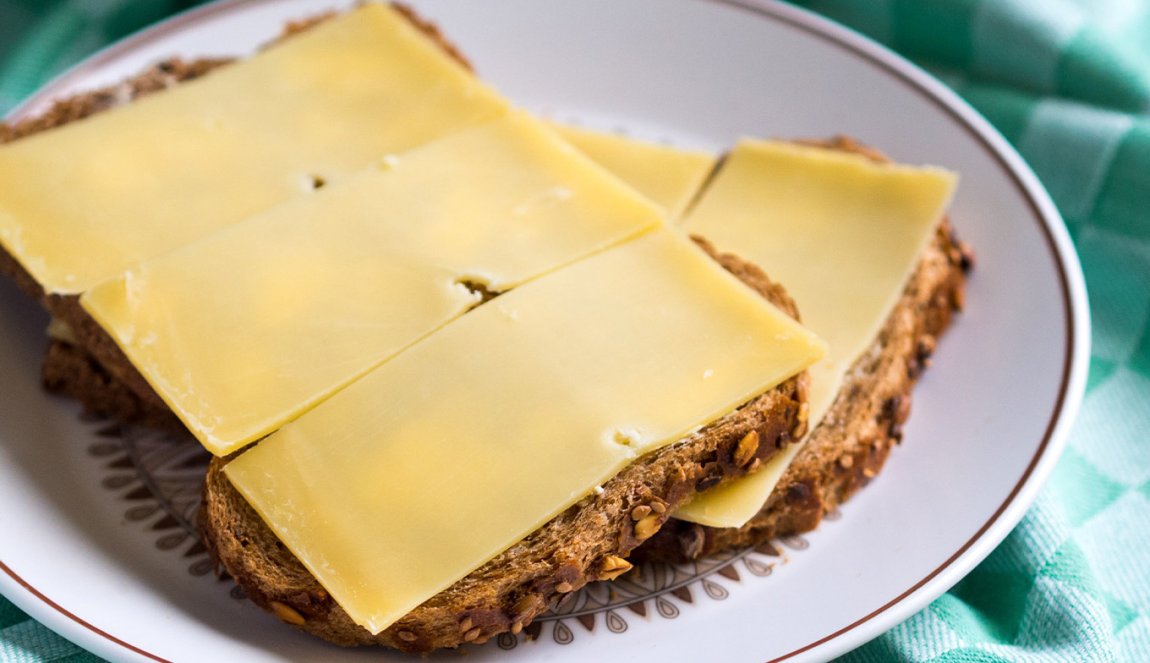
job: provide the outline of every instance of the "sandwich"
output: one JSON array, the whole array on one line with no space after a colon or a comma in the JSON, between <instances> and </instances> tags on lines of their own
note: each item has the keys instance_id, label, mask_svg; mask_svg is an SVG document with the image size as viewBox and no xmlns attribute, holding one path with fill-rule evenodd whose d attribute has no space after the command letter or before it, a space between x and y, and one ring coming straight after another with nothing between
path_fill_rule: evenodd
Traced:
<instances>
[{"instance_id":1,"label":"sandwich","mask_svg":"<svg viewBox=\"0 0 1150 663\"><path fill-rule=\"evenodd\" d=\"M774 284L759 267L718 238L698 239L699 256L675 230L648 221L658 209L583 158L571 155L532 120L508 112L492 95L447 134L389 147L386 169L360 177L353 166L332 167L304 183L318 190L308 201L273 201L262 211L243 210L235 226L203 228L202 234L113 265L79 288L71 262L57 272L41 269L6 235L3 268L50 309L56 320L43 372L47 387L74 395L93 411L158 426L191 429L217 455L207 473L200 523L209 551L253 601L291 625L342 645L381 644L412 653L485 641L502 632L516 632L588 582L611 580L629 571L635 558L686 560L814 527L819 518L878 472L909 411L909 392L961 298L969 254L939 218L948 193L946 176L927 174L935 189L924 240L912 245L910 270L888 298L892 300L877 332L841 367L842 387L830 394L822 422L807 436L812 409L805 369L823 353L819 341L783 317L803 319L804 303L792 301L786 280ZM740 388L721 394L726 406L700 405L688 424L667 425L671 433L654 440L641 428L615 428L617 444L642 448L599 474L596 482L543 510L547 517L491 554L474 558L467 569L431 595L378 620L322 568L321 561L274 512L285 499L260 479L288 444L361 417L362 405L403 402L410 409L425 405L398 387L417 381L432 394L452 394L458 380L436 380L427 366L451 367L474 359L478 377L490 381L506 362L482 364L485 351L514 353L521 342L505 344L500 319L526 318L582 284L642 280L634 261L651 261L647 296L668 297L650 315L705 281L708 296L734 297L732 319L711 331L740 330L751 323L793 337L783 368L736 344L701 349L703 362L727 361L718 374L735 373L752 357L757 363ZM380 188L421 164L441 164L467 146L483 146L484 128L502 124L493 141L500 152L515 153L507 138L517 136L578 172L565 182L612 201L596 208L627 219L547 261L509 272L502 257L447 288L449 311L396 343L398 349L341 379L308 404L298 395L256 425L246 422L226 436L181 395L193 390L172 387L174 357L205 351L197 346L156 354L166 341L164 309L153 340L145 327L159 309L137 306L167 274L185 274L238 246L251 247L310 213L307 205L367 204L348 191L358 185ZM706 209L745 151L783 154L804 160L845 152L878 162L882 157L846 139L818 147L755 145L736 148L683 207L672 212L690 233L707 226ZM697 498L775 467L782 475L745 525L726 527L671 518L699 508ZM14 140L95 113L131 95L98 93L63 102L43 118L5 129L4 139ZM222 62L168 63L126 84L125 90L141 94L200 76L209 81ZM599 316L603 303L625 295L604 287L561 308ZM458 63L459 55L425 24L405 16L428 41ZM672 364L691 361L667 340L644 338ZM429 421L425 417L376 422L385 432ZM400 575L439 570L438 561L401 570ZM561 193L532 201L560 205L572 196ZM523 339L555 352L547 334ZM157 301L191 296L172 285ZM353 13L383 16L387 9L370 5ZM397 193L419 193L414 175ZM609 320L635 310L608 307ZM196 300L197 319L214 303ZM247 368L228 360L223 368L240 373ZM667 265L689 266L687 280ZM477 339L478 353L456 352ZM632 340L621 347L635 353L643 349ZM520 412L510 412L506 421L526 421ZM282 55L292 39L271 50Z\"/></svg>"}]
</instances>

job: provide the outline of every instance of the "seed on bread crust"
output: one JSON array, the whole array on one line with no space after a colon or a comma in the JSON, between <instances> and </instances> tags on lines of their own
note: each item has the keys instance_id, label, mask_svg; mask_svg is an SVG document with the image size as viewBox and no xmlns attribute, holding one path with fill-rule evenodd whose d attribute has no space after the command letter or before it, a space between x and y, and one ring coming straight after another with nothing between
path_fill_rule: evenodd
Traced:
<instances>
[{"instance_id":1,"label":"seed on bread crust","mask_svg":"<svg viewBox=\"0 0 1150 663\"><path fill-rule=\"evenodd\" d=\"M799 409L795 424L791 432L791 437L796 441L801 439L807 432L809 417L809 402L803 401L799 407Z\"/></svg>"},{"instance_id":2,"label":"seed on bread crust","mask_svg":"<svg viewBox=\"0 0 1150 663\"><path fill-rule=\"evenodd\" d=\"M917 341L916 347L915 358L921 363L924 368L929 367L931 358L936 350L937 344L937 338L931 335L925 335Z\"/></svg>"},{"instance_id":3,"label":"seed on bread crust","mask_svg":"<svg viewBox=\"0 0 1150 663\"><path fill-rule=\"evenodd\" d=\"M960 312L965 309L965 291L961 289L957 289L951 293L952 301L955 309Z\"/></svg>"},{"instance_id":4,"label":"seed on bread crust","mask_svg":"<svg viewBox=\"0 0 1150 663\"><path fill-rule=\"evenodd\" d=\"M574 590L574 585L569 582L565 581L560 583L555 586L555 590L560 593L568 593Z\"/></svg>"},{"instance_id":5,"label":"seed on bread crust","mask_svg":"<svg viewBox=\"0 0 1150 663\"><path fill-rule=\"evenodd\" d=\"M645 540L649 538L657 532L660 526L660 517L653 515L649 515L637 522L634 528L635 537L640 540Z\"/></svg>"},{"instance_id":6,"label":"seed on bread crust","mask_svg":"<svg viewBox=\"0 0 1150 663\"><path fill-rule=\"evenodd\" d=\"M652 508L647 505L638 505L631 512L631 518L635 521L639 521L648 516L652 512Z\"/></svg>"},{"instance_id":7,"label":"seed on bread crust","mask_svg":"<svg viewBox=\"0 0 1150 663\"><path fill-rule=\"evenodd\" d=\"M753 460L760 445L760 437L757 430L752 430L743 437L738 443L733 456L734 464L738 467L743 467L749 464Z\"/></svg>"},{"instance_id":8,"label":"seed on bread crust","mask_svg":"<svg viewBox=\"0 0 1150 663\"><path fill-rule=\"evenodd\" d=\"M704 492L717 485L722 481L724 475L720 466L716 463L712 463L709 467L705 465L704 469L705 475L696 484L695 488L696 492Z\"/></svg>"},{"instance_id":9,"label":"seed on bread crust","mask_svg":"<svg viewBox=\"0 0 1150 663\"><path fill-rule=\"evenodd\" d=\"M279 601L271 601L270 606L275 615L282 621L286 623L298 626L304 625L307 622L303 615L293 608Z\"/></svg>"},{"instance_id":10,"label":"seed on bread crust","mask_svg":"<svg viewBox=\"0 0 1150 663\"><path fill-rule=\"evenodd\" d=\"M407 642L414 642L419 638L416 634L411 631L407 630L401 630L397 632L397 637L401 640Z\"/></svg>"},{"instance_id":11,"label":"seed on bread crust","mask_svg":"<svg viewBox=\"0 0 1150 663\"><path fill-rule=\"evenodd\" d=\"M523 623L530 620L544 603L543 599L540 595L532 593L524 596L517 600L512 609L513 617L514 621Z\"/></svg>"},{"instance_id":12,"label":"seed on bread crust","mask_svg":"<svg viewBox=\"0 0 1150 663\"><path fill-rule=\"evenodd\" d=\"M598 578L601 580L613 580L625 573L633 568L632 564L623 558L616 555L609 555L604 560L599 572Z\"/></svg>"}]
</instances>

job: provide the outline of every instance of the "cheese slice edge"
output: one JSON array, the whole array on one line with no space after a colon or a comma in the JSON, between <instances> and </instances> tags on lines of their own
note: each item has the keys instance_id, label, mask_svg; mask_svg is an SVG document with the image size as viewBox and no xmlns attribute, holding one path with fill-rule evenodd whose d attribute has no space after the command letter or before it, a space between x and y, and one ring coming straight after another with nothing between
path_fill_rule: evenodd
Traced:
<instances>
[{"instance_id":1,"label":"cheese slice edge","mask_svg":"<svg viewBox=\"0 0 1150 663\"><path fill-rule=\"evenodd\" d=\"M704 151L683 149L637 139L615 133L598 131L555 123L554 127L563 138L601 165L618 176L664 209L670 219L677 219L700 189L703 183L714 168L717 160L715 155Z\"/></svg>"}]
</instances>

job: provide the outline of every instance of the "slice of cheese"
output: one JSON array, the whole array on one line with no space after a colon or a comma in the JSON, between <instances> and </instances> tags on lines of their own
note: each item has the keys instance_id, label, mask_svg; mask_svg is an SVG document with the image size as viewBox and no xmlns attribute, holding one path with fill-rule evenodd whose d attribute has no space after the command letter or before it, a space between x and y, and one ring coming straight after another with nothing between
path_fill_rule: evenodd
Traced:
<instances>
[{"instance_id":1,"label":"slice of cheese","mask_svg":"<svg viewBox=\"0 0 1150 663\"><path fill-rule=\"evenodd\" d=\"M563 137L598 163L621 178L664 209L671 219L679 218L716 164L716 155L701 151L686 150L639 140L612 133L594 131L557 124L555 128Z\"/></svg>"},{"instance_id":2,"label":"slice of cheese","mask_svg":"<svg viewBox=\"0 0 1150 663\"><path fill-rule=\"evenodd\" d=\"M383 162L379 166L278 207L166 255L144 263L82 295L80 304L106 329L148 381L209 450L221 456L267 434L478 302L465 285L482 285L493 292L507 289L664 223L658 209L526 114L512 113L497 121L459 132Z\"/></svg>"},{"instance_id":3,"label":"slice of cheese","mask_svg":"<svg viewBox=\"0 0 1150 663\"><path fill-rule=\"evenodd\" d=\"M875 163L860 155L786 143L744 140L732 151L705 194L683 222L684 229L710 239L720 250L732 252L761 266L774 279L783 284L796 301L804 324L829 343L829 355L811 370L810 429L815 427L835 399L847 370L876 337L893 308L953 194L957 177L945 170ZM716 527L740 527L756 514L802 445L793 445L756 474L701 496L677 512L676 517Z\"/></svg>"},{"instance_id":4,"label":"slice of cheese","mask_svg":"<svg viewBox=\"0 0 1150 663\"><path fill-rule=\"evenodd\" d=\"M452 131L500 116L508 109L504 100L476 79L394 9L379 3L371 3L329 20L237 64L97 116L0 147L0 180L11 184L0 188L0 242L48 292L78 294L142 261L195 240L311 189L315 181L333 182L367 166L385 154L405 150Z\"/></svg>"},{"instance_id":5,"label":"slice of cheese","mask_svg":"<svg viewBox=\"0 0 1150 663\"><path fill-rule=\"evenodd\" d=\"M637 457L684 436L798 372L823 355L823 343L726 272L673 229L661 229L533 281L474 310L404 352L232 461L226 468L228 478L355 621L375 633L516 542L604 482Z\"/></svg>"}]
</instances>

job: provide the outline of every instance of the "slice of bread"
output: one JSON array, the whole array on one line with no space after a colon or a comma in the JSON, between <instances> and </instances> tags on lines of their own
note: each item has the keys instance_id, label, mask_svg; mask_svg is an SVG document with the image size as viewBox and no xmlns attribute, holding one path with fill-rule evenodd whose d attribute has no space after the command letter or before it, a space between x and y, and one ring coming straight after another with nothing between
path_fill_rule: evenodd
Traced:
<instances>
[{"instance_id":1,"label":"slice of bread","mask_svg":"<svg viewBox=\"0 0 1150 663\"><path fill-rule=\"evenodd\" d=\"M807 377L804 373L765 393L701 431L636 461L603 486L600 494L586 498L376 636L352 622L231 485L222 472L226 460L214 459L208 471L199 522L206 544L217 563L237 581L251 600L294 626L340 645L379 644L410 652L422 652L474 642L479 643L506 631L516 632L586 582L614 578L632 566L624 559L668 520L673 511L701 491L746 474L806 432L799 406L805 402ZM794 303L755 266L729 255L717 255L704 241L696 239L723 267L794 317Z\"/></svg>"},{"instance_id":2,"label":"slice of bread","mask_svg":"<svg viewBox=\"0 0 1150 663\"><path fill-rule=\"evenodd\" d=\"M742 528L714 528L674 519L634 553L634 559L682 562L720 552L757 545L770 539L811 531L824 516L872 480L881 470L892 448L902 441L902 426L910 412L912 388L930 361L938 339L951 323L952 315L963 308L965 276L974 263L970 250L956 237L944 219L921 258L902 295L875 341L852 366L834 403L767 500L760 512ZM853 149L849 141L835 144L841 149Z\"/></svg>"}]
</instances>

